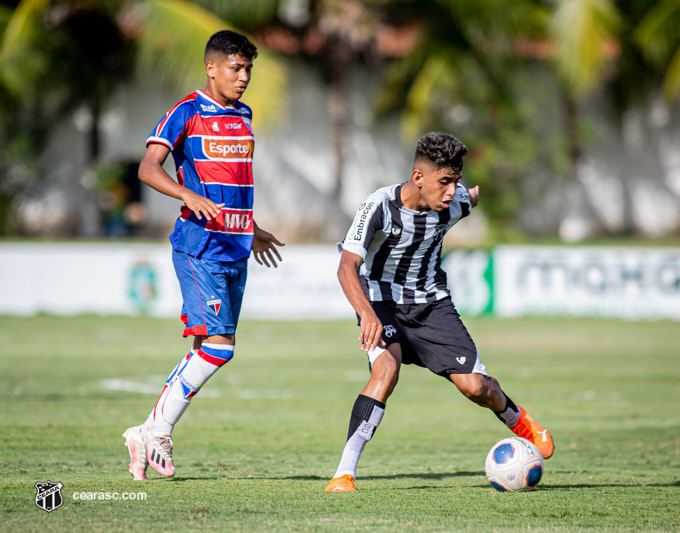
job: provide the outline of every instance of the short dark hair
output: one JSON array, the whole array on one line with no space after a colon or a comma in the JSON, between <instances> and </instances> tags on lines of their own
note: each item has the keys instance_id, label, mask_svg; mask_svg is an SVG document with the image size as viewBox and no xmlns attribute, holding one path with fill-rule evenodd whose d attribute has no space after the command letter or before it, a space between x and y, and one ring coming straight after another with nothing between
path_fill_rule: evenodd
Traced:
<instances>
[{"instance_id":1,"label":"short dark hair","mask_svg":"<svg viewBox=\"0 0 680 533\"><path fill-rule=\"evenodd\" d=\"M230 30L222 30L213 34L208 41L205 49L204 60L208 60L209 54L216 53L223 55L225 58L231 55L239 55L246 59L251 61L255 59L258 53L255 45L245 36Z\"/></svg>"},{"instance_id":2,"label":"short dark hair","mask_svg":"<svg viewBox=\"0 0 680 533\"><path fill-rule=\"evenodd\" d=\"M467 154L467 148L461 141L449 134L435 132L431 132L422 136L418 142L415 153L414 163L420 160L426 160L433 164L437 170L444 168L449 168L457 172L461 172L463 165L463 156Z\"/></svg>"}]
</instances>

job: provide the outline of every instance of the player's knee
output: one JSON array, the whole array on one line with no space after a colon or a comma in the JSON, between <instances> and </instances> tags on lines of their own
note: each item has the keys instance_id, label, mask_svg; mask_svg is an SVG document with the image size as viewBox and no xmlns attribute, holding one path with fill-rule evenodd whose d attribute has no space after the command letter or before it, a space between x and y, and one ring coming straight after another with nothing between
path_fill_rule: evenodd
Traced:
<instances>
[{"instance_id":1,"label":"player's knee","mask_svg":"<svg viewBox=\"0 0 680 533\"><path fill-rule=\"evenodd\" d=\"M385 362L378 365L373 365L371 372L371 380L380 382L380 383L393 388L397 383L399 375L399 366L391 362Z\"/></svg>"}]
</instances>

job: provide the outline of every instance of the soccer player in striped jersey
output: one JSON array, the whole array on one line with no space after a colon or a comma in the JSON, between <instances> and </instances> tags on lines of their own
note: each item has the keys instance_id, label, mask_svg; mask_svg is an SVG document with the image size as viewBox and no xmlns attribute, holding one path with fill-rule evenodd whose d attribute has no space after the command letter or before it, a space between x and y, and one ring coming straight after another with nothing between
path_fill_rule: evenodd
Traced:
<instances>
[{"instance_id":1,"label":"soccer player in striped jersey","mask_svg":"<svg viewBox=\"0 0 680 533\"><path fill-rule=\"evenodd\" d=\"M175 473L172 451L172 431L194 396L215 372L234 357L236 329L246 281L248 259L252 251L257 263L276 267L281 258L276 247L284 245L271 234L259 228L253 219L253 185L252 162L254 147L251 109L239 101L248 86L257 49L245 36L224 29L212 35L206 46L204 59L207 78L206 89L196 91L179 102L167 112L147 140L147 152L139 167L140 180L160 192L185 202L171 237L173 262L183 297L182 319L185 323L184 336L194 336L193 346L171 373L146 422L129 428L123 434L131 459L129 470L135 480L145 480L149 463L161 476L172 477ZM162 165L171 153L177 170L177 182L165 172Z\"/></svg>"},{"instance_id":2,"label":"soccer player in striped jersey","mask_svg":"<svg viewBox=\"0 0 680 533\"><path fill-rule=\"evenodd\" d=\"M338 273L339 281L359 320L361 348L367 352L371 376L355 402L351 415L347 440L336 472L325 491L353 493L358 461L366 443L371 439L383 416L387 400L396 387L401 364L414 364L426 368L450 381L470 400L489 409L514 433L533 442L546 459L553 454L554 446L550 433L507 397L496 379L488 375L475 346L452 303L445 273L440 267L442 242L446 232L478 204L479 187L467 189L461 180L466 147L455 137L441 133L429 133L419 139L410 180L402 184L385 187L373 192L360 206L344 241L337 246L342 253Z\"/></svg>"}]
</instances>

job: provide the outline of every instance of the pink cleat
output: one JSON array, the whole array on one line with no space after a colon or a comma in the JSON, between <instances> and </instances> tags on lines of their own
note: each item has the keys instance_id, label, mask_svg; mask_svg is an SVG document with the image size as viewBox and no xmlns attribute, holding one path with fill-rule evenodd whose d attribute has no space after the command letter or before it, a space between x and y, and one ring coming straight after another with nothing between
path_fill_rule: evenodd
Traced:
<instances>
[{"instance_id":1,"label":"pink cleat","mask_svg":"<svg viewBox=\"0 0 680 533\"><path fill-rule=\"evenodd\" d=\"M134 480L147 480L146 471L148 465L147 458L147 452L142 433L142 426L134 426L127 429L122 436L125 440L125 445L128 449L130 456L129 470Z\"/></svg>"},{"instance_id":2,"label":"pink cleat","mask_svg":"<svg viewBox=\"0 0 680 533\"><path fill-rule=\"evenodd\" d=\"M170 435L153 435L148 428L144 436L147 453L148 464L162 476L171 477L175 475L175 468L172 459L172 453L173 443Z\"/></svg>"}]
</instances>

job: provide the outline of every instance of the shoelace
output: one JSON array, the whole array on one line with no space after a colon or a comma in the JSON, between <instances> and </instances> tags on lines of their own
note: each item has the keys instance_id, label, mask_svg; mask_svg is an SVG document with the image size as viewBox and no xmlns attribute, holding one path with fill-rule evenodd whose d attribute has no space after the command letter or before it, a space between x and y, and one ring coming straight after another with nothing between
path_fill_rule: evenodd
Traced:
<instances>
[{"instance_id":1,"label":"shoelace","mask_svg":"<svg viewBox=\"0 0 680 533\"><path fill-rule=\"evenodd\" d=\"M157 446L153 446L161 455L166 461L171 461L170 453L173 445L171 437L168 435L164 436L151 436L152 442Z\"/></svg>"}]
</instances>

